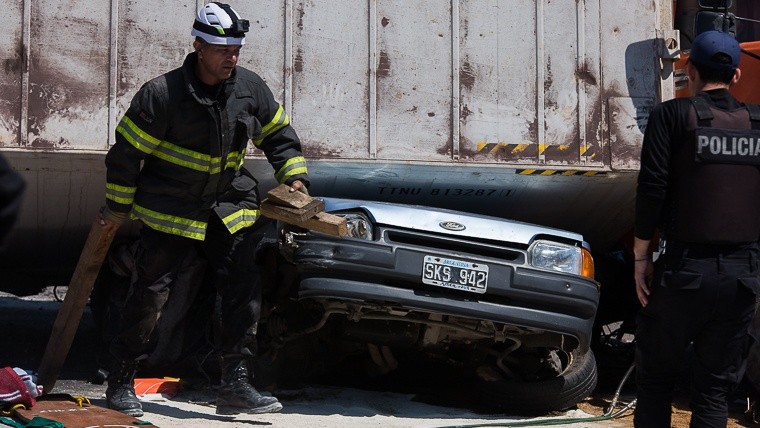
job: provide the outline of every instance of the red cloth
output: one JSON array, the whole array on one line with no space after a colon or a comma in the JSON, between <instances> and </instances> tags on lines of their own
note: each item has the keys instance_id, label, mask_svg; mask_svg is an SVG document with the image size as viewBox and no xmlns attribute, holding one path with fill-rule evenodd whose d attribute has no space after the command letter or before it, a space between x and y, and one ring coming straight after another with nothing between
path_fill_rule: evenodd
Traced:
<instances>
[{"instance_id":1,"label":"red cloth","mask_svg":"<svg viewBox=\"0 0 760 428\"><path fill-rule=\"evenodd\" d=\"M30 408L35 404L35 400L31 395L28 390L25 383L12 367L3 367L0 371L0 407L3 408L18 404L23 404L26 408Z\"/></svg>"}]
</instances>

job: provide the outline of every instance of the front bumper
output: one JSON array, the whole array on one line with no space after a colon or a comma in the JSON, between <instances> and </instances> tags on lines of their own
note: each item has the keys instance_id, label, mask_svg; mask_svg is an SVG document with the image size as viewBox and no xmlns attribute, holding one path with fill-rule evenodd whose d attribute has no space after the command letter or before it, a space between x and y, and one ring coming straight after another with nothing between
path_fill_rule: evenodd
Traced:
<instances>
[{"instance_id":1,"label":"front bumper","mask_svg":"<svg viewBox=\"0 0 760 428\"><path fill-rule=\"evenodd\" d=\"M381 229L379 239L372 241L349 239L338 240L320 235L305 234L297 238L293 261L298 265L302 275L298 298L307 299L335 299L384 305L392 307L488 321L555 333L574 338L581 349L588 348L599 299L599 283L581 276L540 270L528 266L525 250L509 248L494 244L475 243L448 237L432 236L422 233ZM489 277L487 290L481 294L430 285L422 283L423 260L426 255L470 261L489 265Z\"/></svg>"}]
</instances>

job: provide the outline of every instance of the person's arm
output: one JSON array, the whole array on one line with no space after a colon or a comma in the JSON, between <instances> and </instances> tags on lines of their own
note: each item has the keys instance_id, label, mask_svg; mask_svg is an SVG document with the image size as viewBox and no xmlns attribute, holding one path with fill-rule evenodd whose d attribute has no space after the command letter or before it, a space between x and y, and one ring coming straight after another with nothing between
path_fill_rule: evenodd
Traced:
<instances>
[{"instance_id":1,"label":"person's arm","mask_svg":"<svg viewBox=\"0 0 760 428\"><path fill-rule=\"evenodd\" d=\"M133 203L142 160L160 146L166 130L164 108L161 102L163 93L162 80L154 80L144 85L133 98L129 108L117 126L115 134L115 143L107 153L105 162L107 169L106 196L106 205L101 210L100 225L115 230L127 219Z\"/></svg>"},{"instance_id":2,"label":"person's arm","mask_svg":"<svg viewBox=\"0 0 760 428\"><path fill-rule=\"evenodd\" d=\"M642 306L648 305L648 297L650 293L649 285L653 271L652 256L648 251L652 240L646 239L642 239L635 237L633 250L634 256L634 278L637 296Z\"/></svg>"},{"instance_id":3,"label":"person's arm","mask_svg":"<svg viewBox=\"0 0 760 428\"><path fill-rule=\"evenodd\" d=\"M257 114L257 118L262 125L262 133L253 142L256 147L263 150L275 173L275 177L280 184L286 184L291 186L292 191L305 191L309 185L306 161L302 153L300 140L290 123L288 115L280 104L275 101L270 89L262 82L256 85L259 103Z\"/></svg>"},{"instance_id":4,"label":"person's arm","mask_svg":"<svg viewBox=\"0 0 760 428\"><path fill-rule=\"evenodd\" d=\"M688 105L685 99L658 105L651 112L643 140L636 196L634 242L634 279L638 298L642 306L647 306L650 292L649 284L653 270L650 248L658 225L662 219L667 193L673 140L678 142L682 137L679 133L685 121Z\"/></svg>"}]
</instances>

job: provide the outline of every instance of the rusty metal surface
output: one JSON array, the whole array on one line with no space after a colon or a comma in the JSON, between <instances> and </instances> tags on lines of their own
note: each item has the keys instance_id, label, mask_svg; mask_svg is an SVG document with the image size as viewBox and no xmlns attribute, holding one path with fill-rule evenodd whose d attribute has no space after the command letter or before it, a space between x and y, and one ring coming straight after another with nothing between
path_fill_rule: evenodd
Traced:
<instances>
[{"instance_id":1,"label":"rusty metal surface","mask_svg":"<svg viewBox=\"0 0 760 428\"><path fill-rule=\"evenodd\" d=\"M462 0L384 0L315 2L311 0L269 0L233 5L253 23L240 63L260 73L285 105L303 139L306 153L311 158L328 159L420 161L601 168L636 168L627 146L641 140L640 132L612 126L607 107L609 98L656 99L659 83L655 37L670 13L670 2L661 0L634 0L620 3L591 0L568 2L517 0L511 2ZM0 147L22 147L34 150L106 150L118 118L139 86L146 80L180 65L192 45L189 30L196 8L205 2L163 1L157 14L154 0L69 1L25 0L3 4L11 25L3 27L0 47L9 54L1 60L0 87L9 96L0 101ZM23 68L24 52L29 52L29 70Z\"/></svg>"},{"instance_id":2,"label":"rusty metal surface","mask_svg":"<svg viewBox=\"0 0 760 428\"><path fill-rule=\"evenodd\" d=\"M601 53L606 63L615 64L615 72L609 73L610 66L605 67L603 87L603 95L605 102L609 102L610 107L607 113L608 128L611 157L610 164L613 169L638 169L638 160L643 132L643 126L632 126L631 121L623 118L628 117L634 121L633 125L645 125L648 114L648 109L658 101L658 90L660 82L659 59L652 53L657 53L656 28L668 6L654 1L641 1L609 2L601 1L602 15L606 17L602 31L605 35L601 40ZM625 103L620 98L629 98Z\"/></svg>"},{"instance_id":3,"label":"rusty metal surface","mask_svg":"<svg viewBox=\"0 0 760 428\"><path fill-rule=\"evenodd\" d=\"M107 139L108 97L109 43L109 34L108 30L109 14L108 2L32 2L30 21L30 56L28 122L28 146L35 149L66 149L73 148L104 149ZM59 23L52 32L51 22Z\"/></svg>"},{"instance_id":4,"label":"rusty metal surface","mask_svg":"<svg viewBox=\"0 0 760 428\"><path fill-rule=\"evenodd\" d=\"M300 136L305 142L305 155L311 158L367 158L369 153L368 92L368 67L369 37L365 22L357 22L358 16L366 20L367 4L350 0L322 2L305 1L296 3L294 14L295 27L294 38L293 88L294 98L292 116ZM357 25L361 25L366 31L357 31Z\"/></svg>"},{"instance_id":5,"label":"rusty metal surface","mask_svg":"<svg viewBox=\"0 0 760 428\"><path fill-rule=\"evenodd\" d=\"M19 136L19 129L22 109L21 98L24 50L22 24L23 20L23 2L4 1L2 6L4 18L9 23L18 22L18 26L8 25L0 26L0 63L0 113L0 146L16 146L20 145Z\"/></svg>"}]
</instances>

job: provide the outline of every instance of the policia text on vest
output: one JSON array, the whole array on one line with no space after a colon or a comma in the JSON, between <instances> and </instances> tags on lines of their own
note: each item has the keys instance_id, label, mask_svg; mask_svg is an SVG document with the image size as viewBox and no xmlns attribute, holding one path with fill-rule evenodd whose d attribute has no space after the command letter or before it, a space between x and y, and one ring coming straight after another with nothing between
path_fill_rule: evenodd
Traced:
<instances>
[{"instance_id":1,"label":"policia text on vest","mask_svg":"<svg viewBox=\"0 0 760 428\"><path fill-rule=\"evenodd\" d=\"M696 162L705 162L754 165L760 165L760 130L738 130L714 128L697 128L696 133Z\"/></svg>"}]
</instances>

